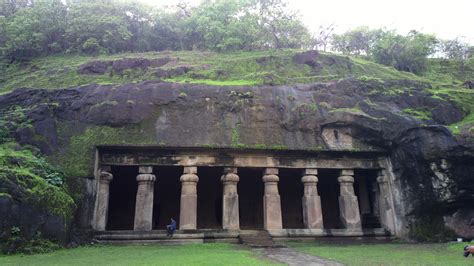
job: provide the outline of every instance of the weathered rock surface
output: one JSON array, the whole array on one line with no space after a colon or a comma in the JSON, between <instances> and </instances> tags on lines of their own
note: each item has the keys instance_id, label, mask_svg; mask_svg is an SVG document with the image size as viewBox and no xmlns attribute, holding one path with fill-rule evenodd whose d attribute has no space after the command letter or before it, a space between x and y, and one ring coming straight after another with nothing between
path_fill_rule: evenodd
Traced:
<instances>
[{"instance_id":1,"label":"weathered rock surface","mask_svg":"<svg viewBox=\"0 0 474 266\"><path fill-rule=\"evenodd\" d=\"M79 153L81 160L77 160L74 170L84 170L69 173L74 176L92 176L92 159L84 159L93 156L93 145L104 144L115 144L124 145L137 144L177 146L265 148L322 150L337 149L356 151L386 150L389 156L402 189L397 206L407 214L417 215L424 210L437 210L448 216L457 211L471 212L474 193L472 182L474 151L472 143L461 143L443 126L461 120L464 115L463 111L452 102L438 99L426 91L428 84L409 81L364 81L348 79L337 82L288 86L232 87L166 83L154 81L116 86L91 85L60 90L18 89L11 93L0 96L0 111L18 105L24 107L33 127L31 131L17 132L17 140L22 143L35 145L60 165L64 167L64 159ZM353 138L353 142L338 146L331 146L323 132L339 127ZM406 108L430 110L431 120L422 121L404 113ZM106 140L88 134L94 129L105 134L120 132L119 136L105 136ZM303 58L293 59L306 64L319 55L310 54ZM409 92L385 93L394 88L409 88ZM72 149L75 144L88 152L84 154ZM84 160L91 163L81 165ZM142 65L133 63L134 68Z\"/></svg>"},{"instance_id":2,"label":"weathered rock surface","mask_svg":"<svg viewBox=\"0 0 474 266\"><path fill-rule=\"evenodd\" d=\"M164 65L173 60L167 56L163 58L150 59L142 58L126 58L110 61L112 60L107 60L103 61L99 60L88 62L79 66L77 72L81 74L91 75L96 74L98 75L103 74L107 71L110 66L115 73L121 73L126 70L131 69L137 69L139 68L144 70L152 67L156 68Z\"/></svg>"}]
</instances>

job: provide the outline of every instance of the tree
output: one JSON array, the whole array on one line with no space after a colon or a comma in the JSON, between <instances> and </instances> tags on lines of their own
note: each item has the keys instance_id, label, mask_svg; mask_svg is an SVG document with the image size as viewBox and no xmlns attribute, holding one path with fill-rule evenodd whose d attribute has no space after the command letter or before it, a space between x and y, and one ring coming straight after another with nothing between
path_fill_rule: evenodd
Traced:
<instances>
[{"instance_id":1,"label":"tree","mask_svg":"<svg viewBox=\"0 0 474 266\"><path fill-rule=\"evenodd\" d=\"M434 35L424 34L414 31L410 31L408 35L404 36L397 34L393 31L386 31L381 33L380 38L375 43L371 53L375 61L382 64L393 66L397 69L402 71L406 71L418 74L426 70L427 64L427 57L435 52L436 45L438 41Z\"/></svg>"},{"instance_id":2,"label":"tree","mask_svg":"<svg viewBox=\"0 0 474 266\"><path fill-rule=\"evenodd\" d=\"M370 28L364 26L351 30L339 35L333 33L331 41L332 48L336 51L341 52L345 54L366 55L370 55L372 49L374 45L382 35L382 29L371 30Z\"/></svg>"},{"instance_id":3,"label":"tree","mask_svg":"<svg viewBox=\"0 0 474 266\"><path fill-rule=\"evenodd\" d=\"M33 0L2 0L0 3L0 16L2 16L7 17L12 15L22 8L33 6L34 2Z\"/></svg>"},{"instance_id":4,"label":"tree","mask_svg":"<svg viewBox=\"0 0 474 266\"><path fill-rule=\"evenodd\" d=\"M70 51L89 52L96 53L100 51L106 51L110 53L125 51L127 47L127 42L132 35L128 28L127 20L122 10L116 6L102 3L94 3L85 2L72 5L68 17L68 26L66 30L65 36L70 45Z\"/></svg>"},{"instance_id":5,"label":"tree","mask_svg":"<svg viewBox=\"0 0 474 266\"><path fill-rule=\"evenodd\" d=\"M458 37L454 39L450 40L446 40L440 41L440 46L439 44L440 51L446 58L453 59L461 60L466 59L469 57L469 48L470 48L469 44Z\"/></svg>"},{"instance_id":6,"label":"tree","mask_svg":"<svg viewBox=\"0 0 474 266\"><path fill-rule=\"evenodd\" d=\"M299 18L299 15L288 7L287 1L281 0L251 0L250 5L250 11L256 16L255 21L257 21L259 30L262 32L261 36L263 40L261 47L281 49L279 48L298 48L310 46L311 42L311 37L308 31Z\"/></svg>"},{"instance_id":7,"label":"tree","mask_svg":"<svg viewBox=\"0 0 474 266\"><path fill-rule=\"evenodd\" d=\"M35 2L34 7L26 7L19 10L5 20L4 25L4 45L2 49L3 54L7 56L10 60L22 60L43 54L52 54L64 50L65 44L62 38L65 30L66 14L66 6L59 0L42 0Z\"/></svg>"},{"instance_id":8,"label":"tree","mask_svg":"<svg viewBox=\"0 0 474 266\"><path fill-rule=\"evenodd\" d=\"M333 34L334 28L335 30L334 24L331 24L327 26L320 26L318 32L314 34L313 35L312 40L313 38L313 48L317 49L321 49L321 47L325 53L326 51L331 39L331 37Z\"/></svg>"}]
</instances>

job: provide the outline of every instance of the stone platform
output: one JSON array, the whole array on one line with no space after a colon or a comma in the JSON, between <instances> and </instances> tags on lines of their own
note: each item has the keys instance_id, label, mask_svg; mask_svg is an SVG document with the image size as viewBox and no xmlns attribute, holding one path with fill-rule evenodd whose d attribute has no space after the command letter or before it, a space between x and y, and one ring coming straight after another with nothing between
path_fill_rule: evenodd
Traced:
<instances>
[{"instance_id":1,"label":"stone platform","mask_svg":"<svg viewBox=\"0 0 474 266\"><path fill-rule=\"evenodd\" d=\"M258 235L262 232L267 232L263 230L233 230L211 229L198 229L196 230L177 230L173 237L167 237L166 230L137 231L135 230L97 231L94 238L100 243L115 244L144 244L161 243L165 244L196 243L224 242L229 243L239 243L240 236L247 236ZM281 241L301 239L309 240L337 238L362 238L373 237L381 239L389 239L391 236L389 232L380 228L375 229L364 229L360 230L348 229L290 229L268 230L268 234L272 237L274 241Z\"/></svg>"}]
</instances>

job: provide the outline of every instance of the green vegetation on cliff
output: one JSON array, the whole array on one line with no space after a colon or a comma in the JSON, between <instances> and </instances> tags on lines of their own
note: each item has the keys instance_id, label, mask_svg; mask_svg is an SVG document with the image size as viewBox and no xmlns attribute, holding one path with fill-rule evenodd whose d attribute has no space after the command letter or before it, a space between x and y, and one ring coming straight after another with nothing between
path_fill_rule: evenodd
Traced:
<instances>
[{"instance_id":1,"label":"green vegetation on cliff","mask_svg":"<svg viewBox=\"0 0 474 266\"><path fill-rule=\"evenodd\" d=\"M74 210L74 199L69 195L64 183L65 177L57 170L46 162L41 156L33 154L30 150L20 147L18 144L9 142L0 145L0 192L4 196L12 196L17 200L25 201L39 208L46 208L51 214L60 216L66 219L71 218Z\"/></svg>"},{"instance_id":2,"label":"green vegetation on cliff","mask_svg":"<svg viewBox=\"0 0 474 266\"><path fill-rule=\"evenodd\" d=\"M114 84L123 84L156 79L160 78L165 81L174 82L199 83L213 85L259 85L263 84L276 85L332 81L345 78L374 79L386 80L391 79L406 79L459 87L465 81L474 78L474 58L463 62L443 59L430 59L428 71L420 75L416 75L372 62L362 57L340 55L324 53L303 55L301 59L296 58L300 51L295 50L220 53L189 51L134 53L95 57L72 55L61 55L38 58L26 63L0 64L0 69L3 75L0 79L0 93L4 93L20 87L47 88L53 89L84 85L95 83L103 85ZM111 62L124 58L162 59L167 61L162 67L138 67L133 65L128 68L118 70L110 66L101 74L78 74L80 66L92 61ZM184 71L172 71L179 68Z\"/></svg>"}]
</instances>

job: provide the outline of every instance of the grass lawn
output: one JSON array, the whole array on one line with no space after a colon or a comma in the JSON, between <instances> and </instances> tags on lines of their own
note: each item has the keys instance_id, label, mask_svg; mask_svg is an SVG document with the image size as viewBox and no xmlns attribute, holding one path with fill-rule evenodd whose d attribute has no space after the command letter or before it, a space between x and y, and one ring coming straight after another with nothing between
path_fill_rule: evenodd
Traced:
<instances>
[{"instance_id":1,"label":"grass lawn","mask_svg":"<svg viewBox=\"0 0 474 266\"><path fill-rule=\"evenodd\" d=\"M347 265L451 265L474 265L474 257L469 256L468 258L463 257L463 248L467 243L431 244L400 244L396 243L390 244L349 244L345 245L337 244L324 244L312 243L290 242L289 245L302 252L341 262Z\"/></svg>"},{"instance_id":2,"label":"grass lawn","mask_svg":"<svg viewBox=\"0 0 474 266\"><path fill-rule=\"evenodd\" d=\"M0 265L45 265L49 266L56 265L66 265L70 266L75 265L268 265L272 263L262 258L258 258L256 254L248 250L240 249L238 245L215 243L210 244L193 244L173 246L165 245L125 246L92 246L61 250L51 253L32 255L26 255L0 256Z\"/></svg>"}]
</instances>

